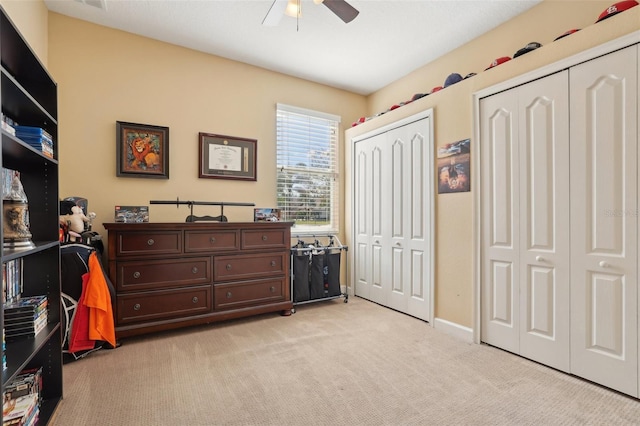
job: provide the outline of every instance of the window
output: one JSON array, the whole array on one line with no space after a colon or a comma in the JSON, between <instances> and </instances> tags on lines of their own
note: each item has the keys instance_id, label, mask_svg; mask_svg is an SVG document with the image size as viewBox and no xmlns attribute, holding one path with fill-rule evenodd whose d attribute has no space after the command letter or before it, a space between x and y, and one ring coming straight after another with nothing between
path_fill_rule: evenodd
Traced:
<instances>
[{"instance_id":1,"label":"window","mask_svg":"<svg viewBox=\"0 0 640 426\"><path fill-rule=\"evenodd\" d=\"M295 222L292 232L294 235L332 233L338 233L339 183L337 149L340 117L333 115L304 109L281 104L277 104L277 121L276 125L277 149L277 184L278 206L281 210L281 219Z\"/></svg>"}]
</instances>

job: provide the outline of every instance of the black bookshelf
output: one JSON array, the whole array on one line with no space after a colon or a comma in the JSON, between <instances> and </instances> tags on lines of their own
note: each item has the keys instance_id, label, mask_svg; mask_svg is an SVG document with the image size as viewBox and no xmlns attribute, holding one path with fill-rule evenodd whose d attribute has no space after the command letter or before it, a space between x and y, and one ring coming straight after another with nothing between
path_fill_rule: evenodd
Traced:
<instances>
[{"instance_id":1,"label":"black bookshelf","mask_svg":"<svg viewBox=\"0 0 640 426\"><path fill-rule=\"evenodd\" d=\"M41 393L43 400L40 409L38 424L48 424L63 396L62 357L60 246L58 241L59 205L58 157L57 85L0 5L0 95L3 115L24 126L40 127L52 136L54 143L53 159L47 156L4 129L0 133L2 144L0 156L2 167L18 171L29 203L30 230L35 247L24 250L2 250L1 259L2 264L19 258L23 265L22 279L24 296L47 295L48 303L48 313L47 326L34 337L7 342L5 351L7 368L2 371L2 391L25 368L43 367ZM0 324L4 329L4 315L0 315Z\"/></svg>"}]
</instances>

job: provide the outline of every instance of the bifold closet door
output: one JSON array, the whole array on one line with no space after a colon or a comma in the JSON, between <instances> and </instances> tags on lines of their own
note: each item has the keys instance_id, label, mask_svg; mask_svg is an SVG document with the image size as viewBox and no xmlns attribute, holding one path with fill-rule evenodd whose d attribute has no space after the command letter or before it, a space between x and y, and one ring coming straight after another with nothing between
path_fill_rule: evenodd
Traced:
<instances>
[{"instance_id":1,"label":"bifold closet door","mask_svg":"<svg viewBox=\"0 0 640 426\"><path fill-rule=\"evenodd\" d=\"M431 249L432 245L431 224L431 208L434 188L432 159L433 145L430 139L430 118L424 118L386 131L355 143L354 152L354 182L355 248L354 252L356 295L429 322L431 313Z\"/></svg>"},{"instance_id":2,"label":"bifold closet door","mask_svg":"<svg viewBox=\"0 0 640 426\"><path fill-rule=\"evenodd\" d=\"M564 371L569 371L569 192L568 75L565 71L481 100L482 234L482 341Z\"/></svg>"},{"instance_id":3,"label":"bifold closet door","mask_svg":"<svg viewBox=\"0 0 640 426\"><path fill-rule=\"evenodd\" d=\"M431 216L429 206L433 191L432 168L428 161L431 146L428 133L427 118L390 130L387 134L387 143L389 147L391 196L388 200L390 214L386 218L390 223L391 280L388 301L388 306L399 311L424 320L430 321L430 272L429 249Z\"/></svg>"},{"instance_id":4,"label":"bifold closet door","mask_svg":"<svg viewBox=\"0 0 640 426\"><path fill-rule=\"evenodd\" d=\"M570 69L571 111L571 298L571 372L575 374L633 396L638 396L638 228L638 152L637 148L638 90L638 47L633 46L577 66Z\"/></svg>"},{"instance_id":5,"label":"bifold closet door","mask_svg":"<svg viewBox=\"0 0 640 426\"><path fill-rule=\"evenodd\" d=\"M355 265L355 294L359 296L383 305L387 305L390 282L389 221L389 200L390 194L389 158L386 133L382 133L359 142L355 144L354 157L355 164L354 179L355 249L354 253Z\"/></svg>"}]
</instances>

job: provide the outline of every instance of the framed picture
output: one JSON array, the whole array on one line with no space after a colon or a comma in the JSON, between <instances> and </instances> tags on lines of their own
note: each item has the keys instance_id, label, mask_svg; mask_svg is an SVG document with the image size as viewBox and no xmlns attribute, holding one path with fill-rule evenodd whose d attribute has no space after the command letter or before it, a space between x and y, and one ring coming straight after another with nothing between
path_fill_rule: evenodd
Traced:
<instances>
[{"instance_id":1,"label":"framed picture","mask_svg":"<svg viewBox=\"0 0 640 426\"><path fill-rule=\"evenodd\" d=\"M438 193L441 194L461 192L469 192L471 183L470 178L470 139L465 139L441 146L438 150L437 169L438 167Z\"/></svg>"},{"instance_id":2,"label":"framed picture","mask_svg":"<svg viewBox=\"0 0 640 426\"><path fill-rule=\"evenodd\" d=\"M279 222L281 219L281 210L277 208L254 208L254 222L262 222L266 221L271 222Z\"/></svg>"},{"instance_id":3,"label":"framed picture","mask_svg":"<svg viewBox=\"0 0 640 426\"><path fill-rule=\"evenodd\" d=\"M116 176L121 177L132 177L169 179L169 128L165 127L116 121L116 137L117 165Z\"/></svg>"},{"instance_id":4,"label":"framed picture","mask_svg":"<svg viewBox=\"0 0 640 426\"><path fill-rule=\"evenodd\" d=\"M205 133L199 133L199 178L206 178L233 179L253 181L257 181L256 170L256 158L257 140Z\"/></svg>"}]
</instances>

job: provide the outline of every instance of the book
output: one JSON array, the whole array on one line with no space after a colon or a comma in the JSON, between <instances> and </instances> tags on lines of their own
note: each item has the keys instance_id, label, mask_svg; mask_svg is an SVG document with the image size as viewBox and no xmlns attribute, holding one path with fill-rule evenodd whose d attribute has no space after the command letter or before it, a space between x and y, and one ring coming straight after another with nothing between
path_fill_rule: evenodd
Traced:
<instances>
[{"instance_id":1,"label":"book","mask_svg":"<svg viewBox=\"0 0 640 426\"><path fill-rule=\"evenodd\" d=\"M4 314L13 313L13 314L21 312L25 313L28 312L40 312L45 311L48 303L46 295L42 295L38 296L33 296L23 297L13 302L5 304L4 309Z\"/></svg>"},{"instance_id":2,"label":"book","mask_svg":"<svg viewBox=\"0 0 640 426\"><path fill-rule=\"evenodd\" d=\"M38 398L37 394L29 394L15 399L5 400L3 406L3 426L16 419L22 420L25 425L38 406ZM16 424L15 422L10 424Z\"/></svg>"}]
</instances>

